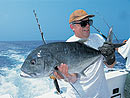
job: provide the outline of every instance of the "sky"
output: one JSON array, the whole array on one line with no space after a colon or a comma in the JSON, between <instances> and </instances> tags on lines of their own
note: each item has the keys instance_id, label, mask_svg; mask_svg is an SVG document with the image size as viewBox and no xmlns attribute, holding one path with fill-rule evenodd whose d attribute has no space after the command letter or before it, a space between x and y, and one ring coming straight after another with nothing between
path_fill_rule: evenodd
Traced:
<instances>
[{"instance_id":1,"label":"sky","mask_svg":"<svg viewBox=\"0 0 130 98\"><path fill-rule=\"evenodd\" d=\"M106 37L109 30L109 27L106 25L109 24L109 26L113 26L113 31L117 39L128 39L130 36L130 10L129 12L130 6L130 0L0 0L0 41L27 41L38 40L42 40L41 37L35 17L33 13L33 10L35 10L42 30L43 31L45 40L66 40L71 36L74 34L69 25L69 17L72 12L78 9L82 9L86 11L89 14L94 14L95 16L93 19L94 22L93 25L100 30ZM98 33L95 29L91 27L91 33Z\"/></svg>"}]
</instances>

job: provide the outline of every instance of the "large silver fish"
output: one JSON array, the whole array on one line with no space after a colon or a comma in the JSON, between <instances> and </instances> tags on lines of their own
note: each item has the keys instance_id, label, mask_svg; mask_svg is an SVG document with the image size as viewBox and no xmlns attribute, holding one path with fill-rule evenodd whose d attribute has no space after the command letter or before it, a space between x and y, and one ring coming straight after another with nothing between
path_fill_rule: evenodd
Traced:
<instances>
[{"instance_id":1,"label":"large silver fish","mask_svg":"<svg viewBox=\"0 0 130 98\"><path fill-rule=\"evenodd\" d=\"M27 57L21 68L22 71L27 74L31 77L44 77L48 76L53 72L55 67L61 65L59 64L64 63L68 65L69 69L69 73L78 73L83 72L86 68L97 60L101 55L101 53L97 50L85 45L85 44L77 42L54 42L56 43L45 44L47 45L42 45L37 48L30 53Z\"/></svg>"},{"instance_id":2,"label":"large silver fish","mask_svg":"<svg viewBox=\"0 0 130 98\"><path fill-rule=\"evenodd\" d=\"M58 66L62 63L63 63L67 64L69 68L68 68L69 73L83 73L86 68L87 68L93 64L96 60L100 58L102 54L101 53L100 51L86 45L81 42L54 42L56 43L51 43L39 46L39 47L35 49L28 55L23 64L21 68L22 72L24 72L24 76L22 73L21 76L30 78L47 77L54 72L56 66ZM112 29L110 29L107 41L111 42L110 41L112 34ZM117 44L119 45L111 45L115 48L116 48L122 45ZM99 48L102 49L102 47Z\"/></svg>"}]
</instances>

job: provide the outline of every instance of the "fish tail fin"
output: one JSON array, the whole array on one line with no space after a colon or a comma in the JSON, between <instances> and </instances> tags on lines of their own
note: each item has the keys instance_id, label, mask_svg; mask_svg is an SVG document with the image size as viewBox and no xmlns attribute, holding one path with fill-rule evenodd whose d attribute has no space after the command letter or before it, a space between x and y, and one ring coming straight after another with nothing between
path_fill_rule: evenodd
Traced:
<instances>
[{"instance_id":1,"label":"fish tail fin","mask_svg":"<svg viewBox=\"0 0 130 98\"><path fill-rule=\"evenodd\" d=\"M124 43L120 43L122 44L113 44L114 46L114 48L118 48L126 44Z\"/></svg>"},{"instance_id":2,"label":"fish tail fin","mask_svg":"<svg viewBox=\"0 0 130 98\"><path fill-rule=\"evenodd\" d=\"M114 44L112 43L113 37L113 30L112 32L113 25L109 30L109 31L106 42L110 43L115 47L113 48L118 48L126 44L124 43Z\"/></svg>"},{"instance_id":3,"label":"fish tail fin","mask_svg":"<svg viewBox=\"0 0 130 98\"><path fill-rule=\"evenodd\" d=\"M105 41L109 42L112 42L113 36L112 28L113 26L109 29L108 37L107 35L107 40Z\"/></svg>"}]
</instances>

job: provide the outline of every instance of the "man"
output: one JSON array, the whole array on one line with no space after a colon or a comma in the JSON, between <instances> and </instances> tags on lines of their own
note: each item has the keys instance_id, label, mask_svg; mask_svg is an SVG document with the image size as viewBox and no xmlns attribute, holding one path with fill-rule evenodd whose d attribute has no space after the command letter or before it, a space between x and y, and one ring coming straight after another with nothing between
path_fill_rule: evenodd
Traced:
<instances>
[{"instance_id":1,"label":"man","mask_svg":"<svg viewBox=\"0 0 130 98\"><path fill-rule=\"evenodd\" d=\"M130 98L130 37L127 42L125 41L123 41L127 43L123 46L118 48L118 52L122 55L125 60L126 58L126 69L129 73L126 78L125 84L124 93L125 98Z\"/></svg>"},{"instance_id":2,"label":"man","mask_svg":"<svg viewBox=\"0 0 130 98\"><path fill-rule=\"evenodd\" d=\"M88 68L84 71L86 76L83 76L79 74L75 73L72 74L68 73L68 65L64 64L62 64L58 67L59 71L61 71L69 80L75 87L79 92L82 98L110 98L109 90L108 89L107 84L107 80L106 82L104 71L103 56L100 58ZM90 26L92 25L93 21L91 18L95 16L93 15L88 15L85 10L80 9L75 11L70 15L69 23L71 28L75 34L66 41L69 42L73 42L81 40L85 40L87 41L83 43L90 46L96 49L97 49L103 45L104 40L100 35L96 34L90 34ZM69 87L68 89L67 87L67 97L65 98L80 98L78 94L76 93L74 89ZM55 72L54 73L58 79L62 79L64 77L62 77ZM107 66L109 67L113 67L115 63L116 62L112 62L112 64L110 65L106 63Z\"/></svg>"}]
</instances>

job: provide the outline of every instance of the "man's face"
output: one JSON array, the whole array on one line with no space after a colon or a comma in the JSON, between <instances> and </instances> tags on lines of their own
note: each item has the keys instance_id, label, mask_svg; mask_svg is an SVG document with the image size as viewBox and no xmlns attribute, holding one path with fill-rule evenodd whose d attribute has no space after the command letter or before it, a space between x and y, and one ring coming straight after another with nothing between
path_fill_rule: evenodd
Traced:
<instances>
[{"instance_id":1,"label":"man's face","mask_svg":"<svg viewBox=\"0 0 130 98\"><path fill-rule=\"evenodd\" d=\"M75 21L73 25L72 23L73 27L74 28L72 28L75 33L76 36L80 38L88 38L90 34L90 29L89 18L87 18L81 21Z\"/></svg>"}]
</instances>

